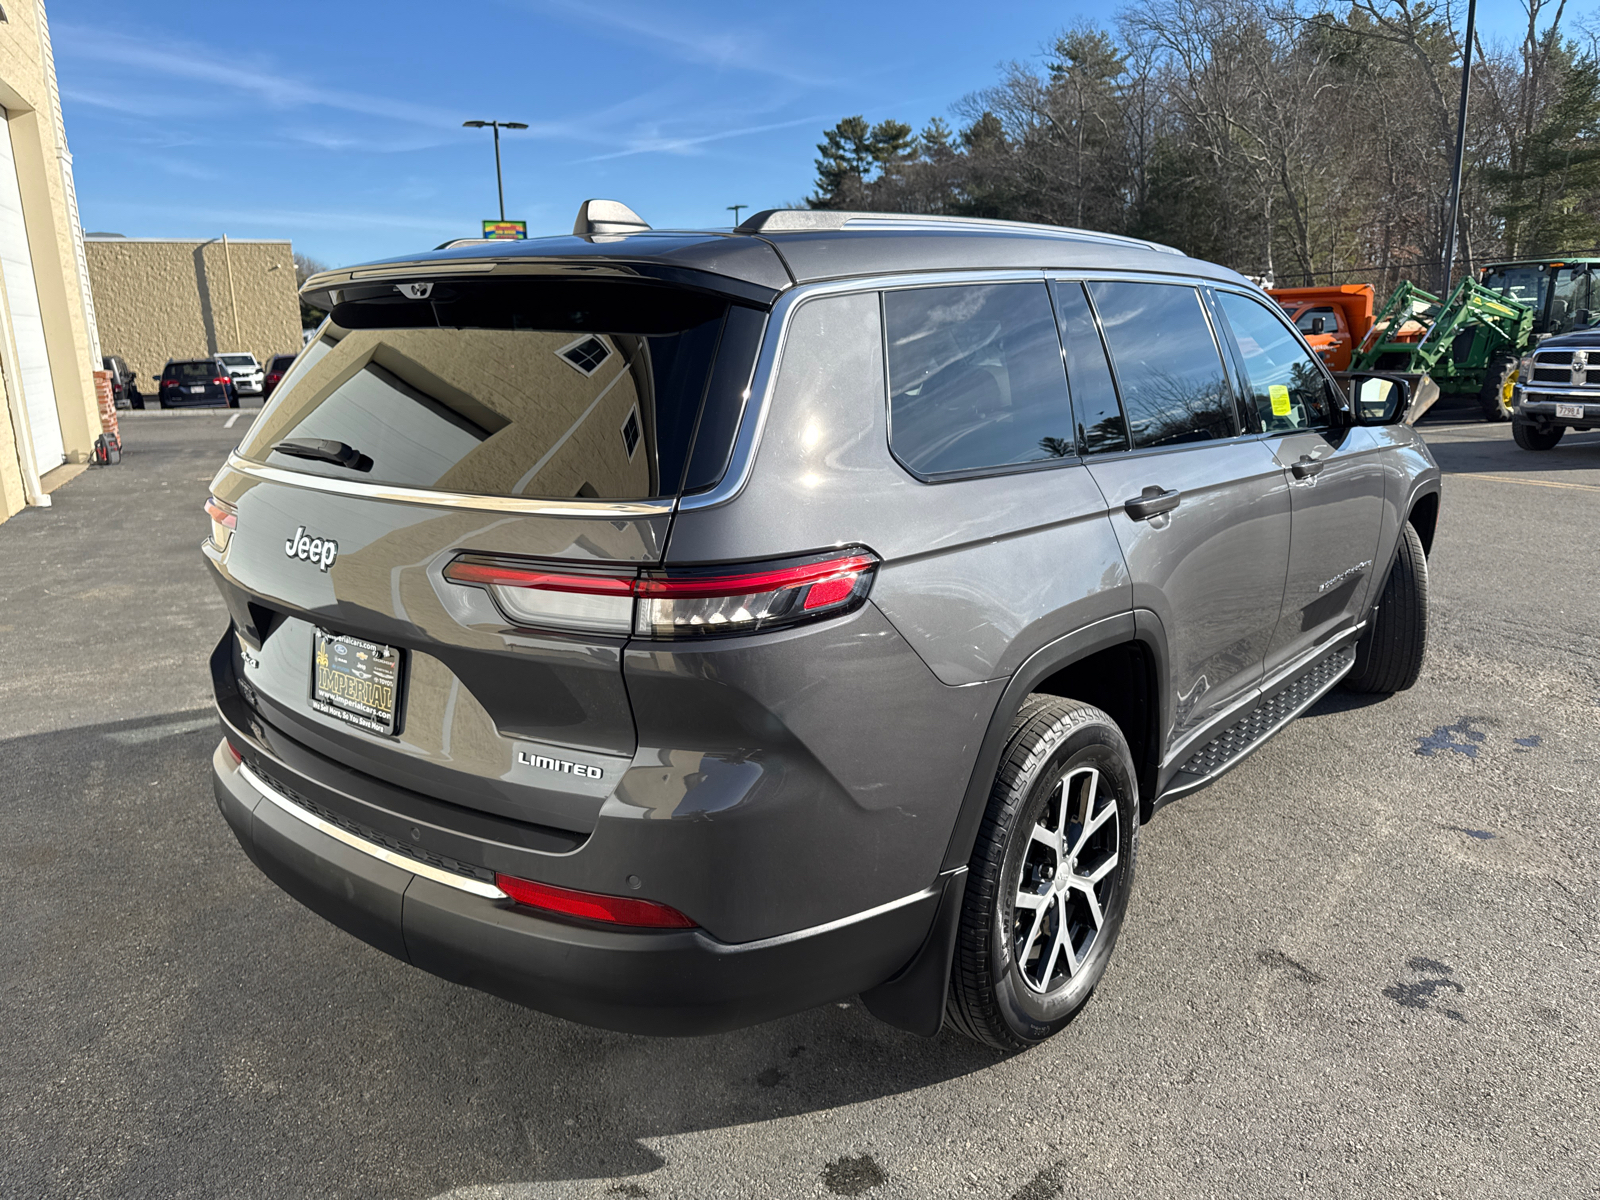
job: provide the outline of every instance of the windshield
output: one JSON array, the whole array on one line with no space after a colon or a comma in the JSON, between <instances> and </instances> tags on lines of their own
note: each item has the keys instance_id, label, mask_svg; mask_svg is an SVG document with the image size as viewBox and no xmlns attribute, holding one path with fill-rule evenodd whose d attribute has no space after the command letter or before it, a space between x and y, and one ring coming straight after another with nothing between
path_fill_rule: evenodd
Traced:
<instances>
[{"instance_id":1,"label":"windshield","mask_svg":"<svg viewBox=\"0 0 1600 1200\"><path fill-rule=\"evenodd\" d=\"M1548 273L1538 265L1496 268L1486 271L1482 280L1482 286L1541 312L1548 282Z\"/></svg>"},{"instance_id":2,"label":"windshield","mask_svg":"<svg viewBox=\"0 0 1600 1200\"><path fill-rule=\"evenodd\" d=\"M435 281L426 299L407 299L392 283L347 289L318 336L278 387L240 450L245 459L348 480L478 494L545 498L650 499L711 486L726 466L766 315L708 294L631 281L517 280ZM304 452L306 443L350 447L346 465Z\"/></svg>"}]
</instances>

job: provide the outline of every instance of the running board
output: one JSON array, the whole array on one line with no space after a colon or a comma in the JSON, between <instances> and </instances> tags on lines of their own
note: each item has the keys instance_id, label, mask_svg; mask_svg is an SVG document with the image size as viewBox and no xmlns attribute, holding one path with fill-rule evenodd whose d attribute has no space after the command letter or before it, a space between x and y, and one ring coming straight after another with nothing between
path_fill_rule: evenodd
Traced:
<instances>
[{"instance_id":1,"label":"running board","mask_svg":"<svg viewBox=\"0 0 1600 1200\"><path fill-rule=\"evenodd\" d=\"M1335 686L1354 665L1356 648L1352 642L1326 656L1266 698L1190 756L1173 775L1156 801L1157 807L1212 782L1256 749Z\"/></svg>"}]
</instances>

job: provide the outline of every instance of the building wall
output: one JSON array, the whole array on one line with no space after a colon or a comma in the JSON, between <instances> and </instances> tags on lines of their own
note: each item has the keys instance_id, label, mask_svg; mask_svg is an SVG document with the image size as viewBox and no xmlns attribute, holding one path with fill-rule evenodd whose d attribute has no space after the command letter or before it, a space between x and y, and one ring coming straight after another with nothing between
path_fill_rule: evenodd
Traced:
<instances>
[{"instance_id":1,"label":"building wall","mask_svg":"<svg viewBox=\"0 0 1600 1200\"><path fill-rule=\"evenodd\" d=\"M78 247L81 237L71 185L71 163L60 118L48 29L42 0L5 4L5 21L0 24L0 105L4 105L15 159L59 420L68 462L87 462L101 429L92 371L97 369L94 322L78 268ZM55 463L33 463L22 436L21 397L16 387L15 352L8 307L0 294L0 383L5 393L0 408L0 521L20 509L32 487L27 478L55 467Z\"/></svg>"},{"instance_id":2,"label":"building wall","mask_svg":"<svg viewBox=\"0 0 1600 1200\"><path fill-rule=\"evenodd\" d=\"M263 364L271 354L297 353L302 344L300 314L291 245L288 241L90 238L85 245L103 355L120 355L137 375L140 391L149 394L167 359L195 357L222 352L252 352Z\"/></svg>"}]
</instances>

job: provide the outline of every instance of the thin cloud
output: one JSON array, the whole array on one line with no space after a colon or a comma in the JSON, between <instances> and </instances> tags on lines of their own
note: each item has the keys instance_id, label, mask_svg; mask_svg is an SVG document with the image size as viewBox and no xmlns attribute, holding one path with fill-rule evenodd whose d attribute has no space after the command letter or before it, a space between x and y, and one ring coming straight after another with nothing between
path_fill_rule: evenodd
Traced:
<instances>
[{"instance_id":1,"label":"thin cloud","mask_svg":"<svg viewBox=\"0 0 1600 1200\"><path fill-rule=\"evenodd\" d=\"M680 21L657 21L636 10L612 4L590 6L573 0L534 0L533 7L565 16L589 29L602 25L637 42L645 42L663 50L679 60L765 75L812 87L832 87L837 80L797 70L787 62L785 52L772 48L765 37L754 33L725 28L688 28Z\"/></svg>"},{"instance_id":2,"label":"thin cloud","mask_svg":"<svg viewBox=\"0 0 1600 1200\"><path fill-rule=\"evenodd\" d=\"M580 163L600 162L647 153L662 153L681 154L703 145L745 136L820 122L825 119L816 115L782 122L740 128L692 137L663 137L631 139L629 148L575 160Z\"/></svg>"}]
</instances>

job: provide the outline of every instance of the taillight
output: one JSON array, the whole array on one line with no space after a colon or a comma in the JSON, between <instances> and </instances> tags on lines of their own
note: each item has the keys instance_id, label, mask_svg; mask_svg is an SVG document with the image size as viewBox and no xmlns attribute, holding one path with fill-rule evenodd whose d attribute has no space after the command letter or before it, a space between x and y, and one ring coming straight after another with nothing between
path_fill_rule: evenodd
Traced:
<instances>
[{"instance_id":1,"label":"taillight","mask_svg":"<svg viewBox=\"0 0 1600 1200\"><path fill-rule=\"evenodd\" d=\"M850 612L865 600L879 559L869 551L857 548L780 564L626 573L469 555L457 558L444 569L444 577L454 583L487 588L507 620L527 627L655 638L676 638L743 633L782 627Z\"/></svg>"},{"instance_id":2,"label":"taillight","mask_svg":"<svg viewBox=\"0 0 1600 1200\"><path fill-rule=\"evenodd\" d=\"M651 901L586 892L539 883L496 873L495 884L518 904L545 911L618 925L655 928L694 928L695 923L674 908Z\"/></svg>"},{"instance_id":3,"label":"taillight","mask_svg":"<svg viewBox=\"0 0 1600 1200\"><path fill-rule=\"evenodd\" d=\"M212 383L220 386L228 384L230 381L230 376L213 377Z\"/></svg>"},{"instance_id":4,"label":"taillight","mask_svg":"<svg viewBox=\"0 0 1600 1200\"><path fill-rule=\"evenodd\" d=\"M212 521L211 541L218 550L225 550L237 524L237 512L236 507L211 495L204 505L204 510Z\"/></svg>"},{"instance_id":5,"label":"taillight","mask_svg":"<svg viewBox=\"0 0 1600 1200\"><path fill-rule=\"evenodd\" d=\"M178 381L174 378L170 379L164 379L160 382L162 387L175 387L179 386Z\"/></svg>"}]
</instances>

